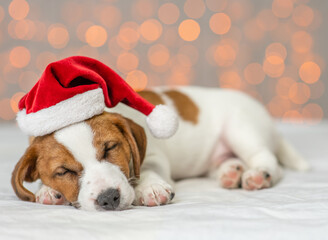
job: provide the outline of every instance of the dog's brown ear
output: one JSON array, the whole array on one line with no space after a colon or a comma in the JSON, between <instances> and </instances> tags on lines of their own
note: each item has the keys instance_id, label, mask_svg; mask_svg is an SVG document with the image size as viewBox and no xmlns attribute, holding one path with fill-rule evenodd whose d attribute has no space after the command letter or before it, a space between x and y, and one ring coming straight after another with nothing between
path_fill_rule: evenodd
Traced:
<instances>
[{"instance_id":1,"label":"dog's brown ear","mask_svg":"<svg viewBox=\"0 0 328 240\"><path fill-rule=\"evenodd\" d=\"M17 196L21 199L25 201L28 201L35 202L35 195L31 192L26 189L23 185L24 181L28 182L32 182L36 181L39 177L39 175L36 169L36 163L38 156L37 149L35 144L32 144L26 151L17 164L12 174L11 184Z\"/></svg>"},{"instance_id":2,"label":"dog's brown ear","mask_svg":"<svg viewBox=\"0 0 328 240\"><path fill-rule=\"evenodd\" d=\"M127 139L130 146L133 159L133 168L135 177L139 178L140 174L140 167L145 157L147 144L147 140L146 135L144 129L133 121L127 118L123 117L123 121L120 121L116 124L119 128L125 137Z\"/></svg>"}]
</instances>

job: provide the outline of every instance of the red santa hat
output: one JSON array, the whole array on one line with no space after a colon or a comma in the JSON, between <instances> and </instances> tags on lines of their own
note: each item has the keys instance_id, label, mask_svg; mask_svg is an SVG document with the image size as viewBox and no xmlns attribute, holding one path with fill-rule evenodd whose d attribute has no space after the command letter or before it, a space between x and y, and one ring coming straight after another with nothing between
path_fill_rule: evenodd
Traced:
<instances>
[{"instance_id":1,"label":"red santa hat","mask_svg":"<svg viewBox=\"0 0 328 240\"><path fill-rule=\"evenodd\" d=\"M167 138L171 136L176 132L178 125L178 119L175 113L165 105L157 105L156 107L138 95L120 76L107 66L96 60L88 57L74 56L49 64L42 75L40 79L32 89L19 102L19 111L17 115L17 121L20 128L26 133L33 136L40 136L48 134L67 126L87 119L102 113L106 107L111 108L121 102L139 111L145 115L148 128L153 135L158 138Z\"/></svg>"}]
</instances>

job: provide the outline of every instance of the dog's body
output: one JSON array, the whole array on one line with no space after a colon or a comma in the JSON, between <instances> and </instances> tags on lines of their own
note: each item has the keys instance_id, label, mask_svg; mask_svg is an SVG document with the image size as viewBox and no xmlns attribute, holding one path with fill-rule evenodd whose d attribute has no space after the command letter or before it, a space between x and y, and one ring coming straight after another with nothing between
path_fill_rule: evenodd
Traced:
<instances>
[{"instance_id":1,"label":"dog's body","mask_svg":"<svg viewBox=\"0 0 328 240\"><path fill-rule=\"evenodd\" d=\"M51 204L63 204L66 199L70 202L78 201L82 208L89 209L108 209L123 209L134 203L139 205L154 206L168 203L174 197L173 184L174 180L208 175L217 179L221 186L227 188L236 188L241 186L245 189L250 190L265 188L272 186L281 178L281 169L278 163L278 159L285 166L300 170L306 170L308 165L298 154L276 131L272 120L266 110L259 103L242 93L230 90L224 90L194 87L181 87L174 90L163 88L156 88L153 92L145 91L139 94L154 104L165 104L173 108L180 115L180 125L176 134L168 140L155 139L147 130L143 117L139 112L122 104L108 110L109 113L82 123L75 124L58 131L51 136L52 140L67 150L72 158L79 163L76 171L75 196L68 197L67 190L62 190L54 185L51 180L46 181L42 173L24 180L34 180L39 177L45 184L36 195L36 201ZM113 161L109 156L99 157L103 143L101 143L103 131L109 131L106 126L98 127L106 121L98 121L97 118L105 118L113 115L116 119L108 121L128 121L135 141L133 150L131 146L131 140L123 142L128 130L118 127L125 137L115 141L126 153L117 158L128 160ZM137 156L140 162L144 159L141 169L140 179L133 192L127 180L132 176L127 164L132 156L134 162L134 174L139 175ZM104 197L104 192L106 197L110 196L110 208L105 207L99 203ZM17 188L18 183L23 177L17 178L12 183L19 197L25 198ZM14 173L13 178L18 175L19 167L24 161L24 156ZM114 113L120 113L125 120L120 119ZM145 131L145 135L137 126L141 125ZM130 157L126 145L130 147L132 153ZM114 201L115 195L119 196L119 203ZM40 144L45 144L43 139L36 140ZM135 124L125 119L132 119ZM109 159L104 164L102 159ZM30 194L29 200L34 200Z\"/></svg>"}]
</instances>

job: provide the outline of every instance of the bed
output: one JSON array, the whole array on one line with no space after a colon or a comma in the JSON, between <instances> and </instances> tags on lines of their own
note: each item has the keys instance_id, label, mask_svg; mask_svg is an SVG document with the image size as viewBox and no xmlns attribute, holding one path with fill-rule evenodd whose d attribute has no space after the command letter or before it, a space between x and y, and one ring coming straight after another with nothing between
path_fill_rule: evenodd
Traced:
<instances>
[{"instance_id":1,"label":"bed","mask_svg":"<svg viewBox=\"0 0 328 240\"><path fill-rule=\"evenodd\" d=\"M215 182L205 178L183 180L177 184L175 200L170 205L150 208L144 207L134 207L128 210L117 212L89 212L78 210L68 206L49 206L20 201L15 195L10 184L11 173L15 165L27 147L27 137L13 124L0 124L0 156L1 160L0 175L0 239L117 239L218 239L262 239L286 239L291 240L314 239L328 239L328 122L313 126L305 126L279 123L278 128L301 152L309 161L312 167L311 171L302 173L286 170L283 180L273 188L259 191L249 192L242 190L227 190L219 188ZM38 183L26 185L30 190L36 191Z\"/></svg>"}]
</instances>

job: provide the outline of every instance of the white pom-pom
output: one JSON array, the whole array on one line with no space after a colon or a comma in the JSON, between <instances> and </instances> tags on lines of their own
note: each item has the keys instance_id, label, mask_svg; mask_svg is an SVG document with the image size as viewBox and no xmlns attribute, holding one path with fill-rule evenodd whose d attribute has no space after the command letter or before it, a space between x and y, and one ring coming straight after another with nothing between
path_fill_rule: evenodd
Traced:
<instances>
[{"instance_id":1,"label":"white pom-pom","mask_svg":"<svg viewBox=\"0 0 328 240\"><path fill-rule=\"evenodd\" d=\"M177 130L179 124L178 117L174 111L168 107L164 105L157 105L153 110L148 116L146 119L147 125L150 131L154 137L159 138L168 138L172 136Z\"/></svg>"}]
</instances>

